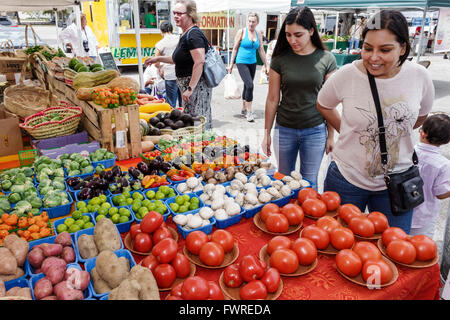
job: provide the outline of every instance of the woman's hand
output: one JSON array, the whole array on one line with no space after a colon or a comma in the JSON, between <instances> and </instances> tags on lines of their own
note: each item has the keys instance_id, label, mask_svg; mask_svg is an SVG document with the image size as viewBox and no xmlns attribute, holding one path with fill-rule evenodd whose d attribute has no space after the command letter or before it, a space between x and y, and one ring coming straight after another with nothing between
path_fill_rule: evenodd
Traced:
<instances>
[{"instance_id":1,"label":"woman's hand","mask_svg":"<svg viewBox=\"0 0 450 320\"><path fill-rule=\"evenodd\" d=\"M189 102L191 96L193 92L193 90L185 90L182 95L182 100L186 102Z\"/></svg>"},{"instance_id":2,"label":"woman's hand","mask_svg":"<svg viewBox=\"0 0 450 320\"><path fill-rule=\"evenodd\" d=\"M327 155L333 151L335 142L334 141L334 137L328 136L326 142L326 150L325 150Z\"/></svg>"},{"instance_id":3,"label":"woman's hand","mask_svg":"<svg viewBox=\"0 0 450 320\"><path fill-rule=\"evenodd\" d=\"M270 132L269 134L265 134L261 145L262 146L262 150L265 155L269 157L271 156L271 139Z\"/></svg>"},{"instance_id":4,"label":"woman's hand","mask_svg":"<svg viewBox=\"0 0 450 320\"><path fill-rule=\"evenodd\" d=\"M232 63L227 69L228 73L231 74L232 73L233 65Z\"/></svg>"},{"instance_id":5,"label":"woman's hand","mask_svg":"<svg viewBox=\"0 0 450 320\"><path fill-rule=\"evenodd\" d=\"M145 66L146 66L157 63L158 61L159 63L159 57L157 56L155 57L150 57L145 60L144 65Z\"/></svg>"},{"instance_id":6,"label":"woman's hand","mask_svg":"<svg viewBox=\"0 0 450 320\"><path fill-rule=\"evenodd\" d=\"M262 71L268 75L269 73L269 68L266 63L265 65L264 63L263 69L262 67Z\"/></svg>"}]
</instances>

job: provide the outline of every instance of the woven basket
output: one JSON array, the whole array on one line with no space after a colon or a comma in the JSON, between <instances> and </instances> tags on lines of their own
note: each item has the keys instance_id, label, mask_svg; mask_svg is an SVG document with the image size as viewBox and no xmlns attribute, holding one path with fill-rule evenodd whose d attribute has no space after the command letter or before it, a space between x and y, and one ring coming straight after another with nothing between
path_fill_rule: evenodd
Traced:
<instances>
[{"instance_id":1,"label":"woven basket","mask_svg":"<svg viewBox=\"0 0 450 320\"><path fill-rule=\"evenodd\" d=\"M60 106L48 108L38 113L26 118L24 123L21 123L19 126L27 131L32 136L37 139L43 139L67 135L75 133L78 127L79 121L81 120L82 110L80 107L75 107L69 106L69 104L65 102L60 102L63 104L67 104L67 106ZM39 122L43 117L53 113L57 113L63 117L63 119L59 121L49 121L41 123Z\"/></svg>"},{"instance_id":2,"label":"woven basket","mask_svg":"<svg viewBox=\"0 0 450 320\"><path fill-rule=\"evenodd\" d=\"M65 83L71 86L73 85L73 81L74 77L78 74L77 72L69 68L64 68L64 72L63 72L65 80Z\"/></svg>"},{"instance_id":3,"label":"woven basket","mask_svg":"<svg viewBox=\"0 0 450 320\"><path fill-rule=\"evenodd\" d=\"M207 121L206 117L202 116L200 116L201 124L196 126L191 126L178 129L174 130L170 129L160 129L161 135L167 134L171 135L174 139L178 139L193 134L202 134L202 133L205 129L205 125Z\"/></svg>"}]
</instances>

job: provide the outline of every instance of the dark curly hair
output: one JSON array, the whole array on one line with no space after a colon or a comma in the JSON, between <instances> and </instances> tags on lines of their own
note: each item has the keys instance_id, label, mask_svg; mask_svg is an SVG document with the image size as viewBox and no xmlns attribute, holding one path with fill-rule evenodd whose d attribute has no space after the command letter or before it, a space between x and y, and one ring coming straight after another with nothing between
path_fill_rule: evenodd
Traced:
<instances>
[{"instance_id":1,"label":"dark curly hair","mask_svg":"<svg viewBox=\"0 0 450 320\"><path fill-rule=\"evenodd\" d=\"M426 138L430 144L436 145L438 146L446 144L450 141L450 117L446 114L441 113L437 114L434 114L427 117L422 126L421 129L426 135Z\"/></svg>"}]
</instances>

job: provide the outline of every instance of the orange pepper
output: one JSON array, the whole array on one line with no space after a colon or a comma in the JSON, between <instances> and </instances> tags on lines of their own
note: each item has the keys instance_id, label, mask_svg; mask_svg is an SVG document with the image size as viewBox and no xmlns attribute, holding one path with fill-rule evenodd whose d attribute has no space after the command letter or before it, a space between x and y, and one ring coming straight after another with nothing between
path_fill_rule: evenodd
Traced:
<instances>
[{"instance_id":1,"label":"orange pepper","mask_svg":"<svg viewBox=\"0 0 450 320\"><path fill-rule=\"evenodd\" d=\"M2 213L1 219L4 223L9 217L9 214L8 213L4 213L3 215Z\"/></svg>"},{"instance_id":2,"label":"orange pepper","mask_svg":"<svg viewBox=\"0 0 450 320\"><path fill-rule=\"evenodd\" d=\"M43 211L45 212L42 212L40 216L42 217L43 221L48 222L49 218L47 214L47 212Z\"/></svg>"},{"instance_id":3,"label":"orange pepper","mask_svg":"<svg viewBox=\"0 0 450 320\"><path fill-rule=\"evenodd\" d=\"M18 227L21 228L26 228L28 225L28 219L25 217L21 217L18 222Z\"/></svg>"},{"instance_id":4,"label":"orange pepper","mask_svg":"<svg viewBox=\"0 0 450 320\"><path fill-rule=\"evenodd\" d=\"M51 234L51 230L49 228L45 227L44 228L43 227L39 233L41 237L46 237L50 235Z\"/></svg>"},{"instance_id":5,"label":"orange pepper","mask_svg":"<svg viewBox=\"0 0 450 320\"><path fill-rule=\"evenodd\" d=\"M18 221L18 216L17 214L13 214L9 216L8 219L6 219L5 223L8 225L13 226L17 225Z\"/></svg>"},{"instance_id":6,"label":"orange pepper","mask_svg":"<svg viewBox=\"0 0 450 320\"><path fill-rule=\"evenodd\" d=\"M35 224L36 220L36 217L30 217L28 221L29 225L31 225Z\"/></svg>"},{"instance_id":7,"label":"orange pepper","mask_svg":"<svg viewBox=\"0 0 450 320\"><path fill-rule=\"evenodd\" d=\"M2 239L8 236L9 234L10 233L6 230L0 230L0 238Z\"/></svg>"},{"instance_id":8,"label":"orange pepper","mask_svg":"<svg viewBox=\"0 0 450 320\"><path fill-rule=\"evenodd\" d=\"M28 228L28 231L32 232L30 233L35 233L39 232L40 228L38 225L34 224L32 225Z\"/></svg>"},{"instance_id":9,"label":"orange pepper","mask_svg":"<svg viewBox=\"0 0 450 320\"><path fill-rule=\"evenodd\" d=\"M40 234L38 232L34 232L30 234L30 238L34 240L40 239Z\"/></svg>"},{"instance_id":10,"label":"orange pepper","mask_svg":"<svg viewBox=\"0 0 450 320\"><path fill-rule=\"evenodd\" d=\"M13 227L6 224L0 224L0 230L4 230L8 231L12 229Z\"/></svg>"},{"instance_id":11,"label":"orange pepper","mask_svg":"<svg viewBox=\"0 0 450 320\"><path fill-rule=\"evenodd\" d=\"M37 221L36 224L38 226L41 228L45 228L47 225L47 223L41 219L42 220Z\"/></svg>"},{"instance_id":12,"label":"orange pepper","mask_svg":"<svg viewBox=\"0 0 450 320\"><path fill-rule=\"evenodd\" d=\"M174 168L170 169L166 174L169 178L170 177L173 175L178 173L178 170Z\"/></svg>"},{"instance_id":13,"label":"orange pepper","mask_svg":"<svg viewBox=\"0 0 450 320\"><path fill-rule=\"evenodd\" d=\"M28 238L29 240L31 236L31 232L27 230L24 230L23 235L24 238L28 240Z\"/></svg>"}]
</instances>

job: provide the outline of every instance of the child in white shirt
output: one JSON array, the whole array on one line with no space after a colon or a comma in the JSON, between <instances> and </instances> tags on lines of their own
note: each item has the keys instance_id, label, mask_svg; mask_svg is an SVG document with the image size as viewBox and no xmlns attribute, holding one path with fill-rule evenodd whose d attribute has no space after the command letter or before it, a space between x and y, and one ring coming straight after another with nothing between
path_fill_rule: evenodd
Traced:
<instances>
[{"instance_id":1,"label":"child in white shirt","mask_svg":"<svg viewBox=\"0 0 450 320\"><path fill-rule=\"evenodd\" d=\"M443 156L439 147L446 144L450 141L450 117L445 114L435 114L428 117L423 124L420 130L420 142L415 148L419 161L419 170L424 183L423 187L425 199L424 203L414 209L410 234L415 235L421 234L433 238L440 209L440 200L450 197L450 160Z\"/></svg>"}]
</instances>

